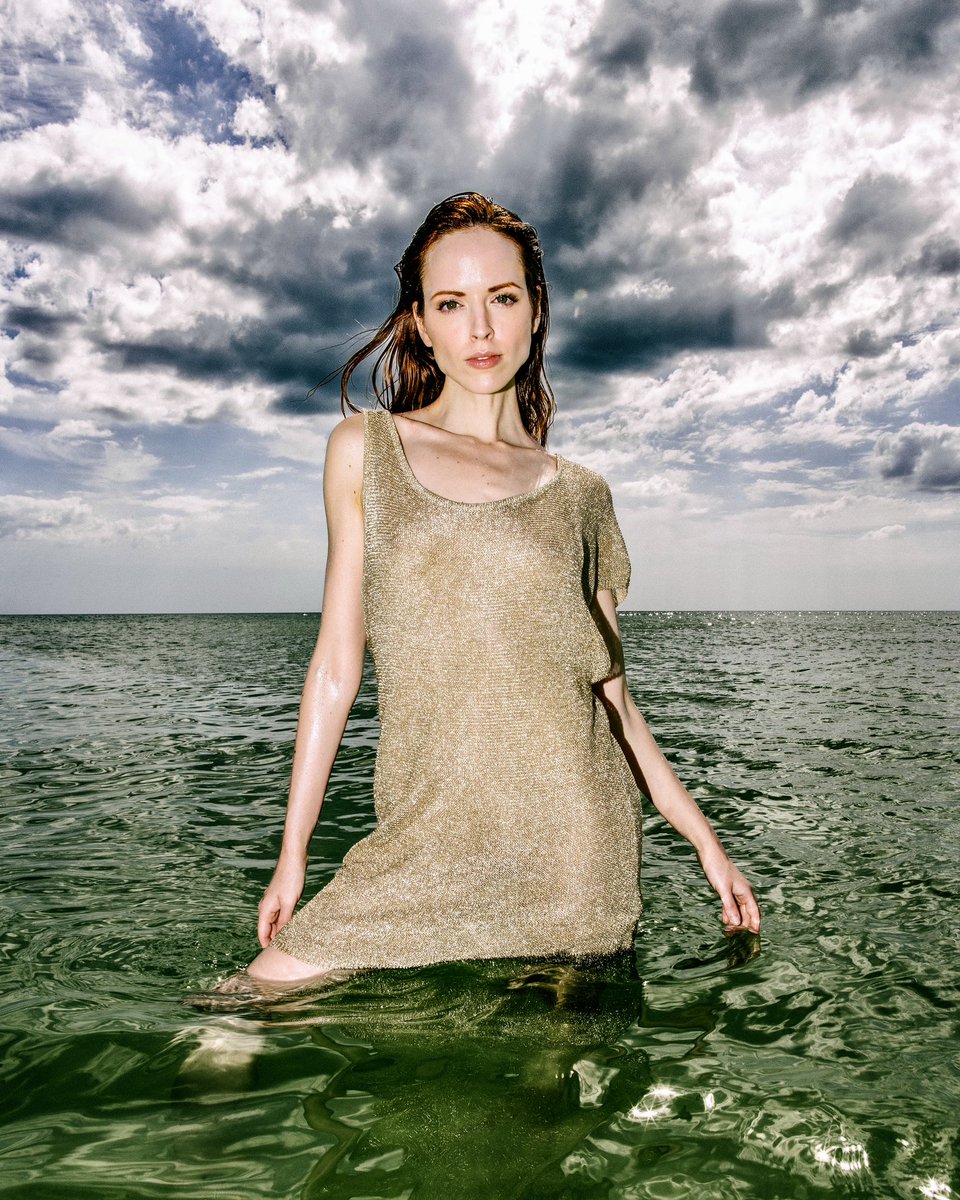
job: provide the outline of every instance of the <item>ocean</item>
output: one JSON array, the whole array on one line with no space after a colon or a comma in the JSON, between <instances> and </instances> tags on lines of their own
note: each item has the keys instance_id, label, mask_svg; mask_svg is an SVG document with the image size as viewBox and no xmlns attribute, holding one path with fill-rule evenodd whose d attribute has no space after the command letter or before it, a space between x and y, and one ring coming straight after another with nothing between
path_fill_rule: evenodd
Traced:
<instances>
[{"instance_id":1,"label":"ocean","mask_svg":"<svg viewBox=\"0 0 960 1200\"><path fill-rule=\"evenodd\" d=\"M788 1200L841 1196L946 1199L960 1194L960 771L960 614L953 612L655 612L621 614L631 690L667 755L756 889L765 916L761 939L722 935L718 906L689 847L647 805L642 882L646 908L633 955L595 966L505 960L364 973L281 1002L211 1012L191 1001L254 956L256 908L279 845L299 692L316 633L317 615L0 617L0 784L2 795L0 971L0 1197L182 1200L603 1198L607 1200ZM307 895L328 879L351 844L374 826L370 787L377 737L375 681L368 665L314 838Z\"/></svg>"}]
</instances>

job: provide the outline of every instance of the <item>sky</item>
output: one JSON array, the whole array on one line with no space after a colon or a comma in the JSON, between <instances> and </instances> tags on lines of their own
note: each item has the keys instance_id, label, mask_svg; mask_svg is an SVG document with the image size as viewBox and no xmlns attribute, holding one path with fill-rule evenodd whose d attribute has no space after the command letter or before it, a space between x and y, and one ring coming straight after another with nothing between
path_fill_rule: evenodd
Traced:
<instances>
[{"instance_id":1,"label":"sky","mask_svg":"<svg viewBox=\"0 0 960 1200\"><path fill-rule=\"evenodd\" d=\"M325 438L340 416L337 385L308 394L393 307L395 263L429 206L452 192L475 189L514 209L540 230L552 303L548 367L559 405L548 447L608 478L634 567L627 609L960 608L960 129L960 0L476 0L468 6L435 0L0 0L0 348L0 612L315 611L321 607L325 540L321 488Z\"/></svg>"}]
</instances>

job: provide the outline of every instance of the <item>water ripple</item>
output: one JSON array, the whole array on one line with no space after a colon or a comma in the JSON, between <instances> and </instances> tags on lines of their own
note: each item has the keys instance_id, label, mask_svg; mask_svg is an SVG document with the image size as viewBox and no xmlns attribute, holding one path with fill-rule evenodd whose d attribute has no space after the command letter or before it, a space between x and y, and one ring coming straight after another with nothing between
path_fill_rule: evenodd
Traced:
<instances>
[{"instance_id":1,"label":"water ripple","mask_svg":"<svg viewBox=\"0 0 960 1200\"><path fill-rule=\"evenodd\" d=\"M957 614L658 613L623 616L625 650L635 695L666 750L756 886L765 910L763 938L724 938L691 850L648 811L643 879L646 907L636 955L606 963L496 962L359 974L280 1001L249 997L221 1014L185 1004L253 955L253 915L277 850L300 683L315 638L315 617L20 618L0 620L0 803L6 836L0 850L2 1111L0 1196L256 1200L260 1197L663 1198L790 1200L824 1195L945 1199L960 1191L954 1112L960 1102L960 980L955 967L960 900L956 730L960 717L960 618ZM312 850L310 888L330 877L349 845L373 825L370 782L377 737L374 678L367 669Z\"/></svg>"}]
</instances>

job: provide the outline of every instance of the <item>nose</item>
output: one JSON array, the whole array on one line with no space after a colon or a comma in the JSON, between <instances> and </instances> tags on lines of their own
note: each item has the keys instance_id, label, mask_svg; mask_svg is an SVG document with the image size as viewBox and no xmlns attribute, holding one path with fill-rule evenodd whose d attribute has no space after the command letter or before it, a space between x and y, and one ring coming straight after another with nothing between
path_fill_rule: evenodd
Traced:
<instances>
[{"instance_id":1,"label":"nose","mask_svg":"<svg viewBox=\"0 0 960 1200\"><path fill-rule=\"evenodd\" d=\"M487 340L492 334L492 328L489 315L485 305L480 305L473 312L471 318L471 336L477 340Z\"/></svg>"}]
</instances>

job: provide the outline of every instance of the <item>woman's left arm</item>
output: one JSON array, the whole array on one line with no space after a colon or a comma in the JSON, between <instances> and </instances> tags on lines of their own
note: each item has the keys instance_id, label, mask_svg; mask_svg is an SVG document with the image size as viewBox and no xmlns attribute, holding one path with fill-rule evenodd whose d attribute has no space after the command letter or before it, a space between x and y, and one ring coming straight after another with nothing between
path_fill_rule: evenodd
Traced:
<instances>
[{"instance_id":1,"label":"woman's left arm","mask_svg":"<svg viewBox=\"0 0 960 1200\"><path fill-rule=\"evenodd\" d=\"M593 615L608 645L617 672L594 688L607 709L612 729L642 790L672 827L694 846L706 878L722 900L722 919L729 933L745 928L757 934L760 928L760 912L749 883L729 858L708 820L668 763L636 706L628 689L614 595L609 589L598 592L593 608Z\"/></svg>"}]
</instances>

